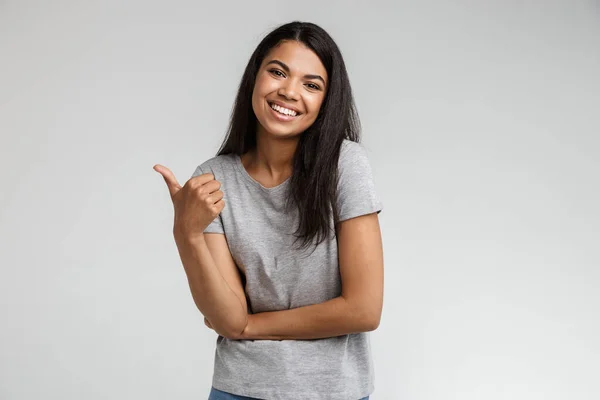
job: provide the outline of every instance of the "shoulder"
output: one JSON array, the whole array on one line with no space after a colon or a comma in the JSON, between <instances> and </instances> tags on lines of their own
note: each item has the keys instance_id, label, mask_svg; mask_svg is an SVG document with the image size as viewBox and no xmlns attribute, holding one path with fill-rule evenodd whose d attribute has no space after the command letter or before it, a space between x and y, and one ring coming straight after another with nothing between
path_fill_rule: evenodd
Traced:
<instances>
[{"instance_id":1,"label":"shoulder","mask_svg":"<svg viewBox=\"0 0 600 400\"><path fill-rule=\"evenodd\" d=\"M199 164L193 174L193 176L200 175L204 173L211 173L217 178L227 174L233 170L236 159L234 154L226 154L212 157Z\"/></svg>"},{"instance_id":2,"label":"shoulder","mask_svg":"<svg viewBox=\"0 0 600 400\"><path fill-rule=\"evenodd\" d=\"M341 145L340 154L340 156L350 151L357 151L359 147L363 146L360 143L352 141L348 139L344 139Z\"/></svg>"},{"instance_id":3,"label":"shoulder","mask_svg":"<svg viewBox=\"0 0 600 400\"><path fill-rule=\"evenodd\" d=\"M340 151L339 162L339 166L343 166L350 165L357 162L368 162L368 155L365 147L361 143L352 141L345 138L341 146Z\"/></svg>"},{"instance_id":4,"label":"shoulder","mask_svg":"<svg viewBox=\"0 0 600 400\"><path fill-rule=\"evenodd\" d=\"M218 155L208 159L200 164L199 167L204 170L219 169L232 166L235 161L236 154L226 154L222 155Z\"/></svg>"},{"instance_id":5,"label":"shoulder","mask_svg":"<svg viewBox=\"0 0 600 400\"><path fill-rule=\"evenodd\" d=\"M367 150L361 143L356 142L346 139L344 139L341 146L338 164L338 168L340 175L351 174L360 174L361 172L369 174L371 173L371 167Z\"/></svg>"},{"instance_id":6,"label":"shoulder","mask_svg":"<svg viewBox=\"0 0 600 400\"><path fill-rule=\"evenodd\" d=\"M339 212L339 221L374 212L380 212L382 208L382 203L377 192L371 167L366 149L362 144L348 140L345 140L340 151L337 200Z\"/></svg>"}]
</instances>

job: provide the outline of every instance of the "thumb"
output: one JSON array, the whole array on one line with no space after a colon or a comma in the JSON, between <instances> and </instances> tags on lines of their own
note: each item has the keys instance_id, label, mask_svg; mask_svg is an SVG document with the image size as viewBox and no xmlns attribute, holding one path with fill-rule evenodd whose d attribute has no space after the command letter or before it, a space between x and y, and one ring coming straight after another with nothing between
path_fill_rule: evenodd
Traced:
<instances>
[{"instance_id":1,"label":"thumb","mask_svg":"<svg viewBox=\"0 0 600 400\"><path fill-rule=\"evenodd\" d=\"M153 167L153 169L162 175L168 187L171 197L173 197L181 188L177 180L172 172L168 168L158 164Z\"/></svg>"}]
</instances>

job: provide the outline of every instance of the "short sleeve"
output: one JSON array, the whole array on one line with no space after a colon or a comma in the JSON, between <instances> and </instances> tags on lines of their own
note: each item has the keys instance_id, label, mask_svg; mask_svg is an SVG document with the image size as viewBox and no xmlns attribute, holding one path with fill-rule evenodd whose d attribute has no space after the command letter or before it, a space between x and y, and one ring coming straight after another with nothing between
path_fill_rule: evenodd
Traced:
<instances>
[{"instance_id":1,"label":"short sleeve","mask_svg":"<svg viewBox=\"0 0 600 400\"><path fill-rule=\"evenodd\" d=\"M338 168L339 176L337 202L339 217L339 222L352 218L376 212L380 213L383 207L382 202L376 190L373 179L372 171L366 151L362 145L356 142L348 141L344 143L340 153Z\"/></svg>"},{"instance_id":2,"label":"short sleeve","mask_svg":"<svg viewBox=\"0 0 600 400\"><path fill-rule=\"evenodd\" d=\"M224 234L224 231L222 217L222 212L205 228L204 233L219 233ZM207 169L211 171L204 172L202 166L198 166L192 175L192 178L209 172L213 174L217 178L213 171L205 167Z\"/></svg>"}]
</instances>

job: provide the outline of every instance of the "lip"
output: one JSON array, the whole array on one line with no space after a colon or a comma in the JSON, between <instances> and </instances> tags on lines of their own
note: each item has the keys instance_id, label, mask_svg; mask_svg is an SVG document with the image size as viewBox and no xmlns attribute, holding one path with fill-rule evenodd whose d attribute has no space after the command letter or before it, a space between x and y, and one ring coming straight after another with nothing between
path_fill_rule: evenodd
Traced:
<instances>
[{"instance_id":1,"label":"lip","mask_svg":"<svg viewBox=\"0 0 600 400\"><path fill-rule=\"evenodd\" d=\"M280 101L274 100L267 100L267 103L272 103L285 108L295 111L298 114L295 116L302 114L298 109L292 106L286 104Z\"/></svg>"},{"instance_id":2,"label":"lip","mask_svg":"<svg viewBox=\"0 0 600 400\"><path fill-rule=\"evenodd\" d=\"M281 114L273 109L269 104L268 108L270 112L275 119L280 122L290 122L295 120L300 114L299 114L295 116L290 116Z\"/></svg>"}]
</instances>

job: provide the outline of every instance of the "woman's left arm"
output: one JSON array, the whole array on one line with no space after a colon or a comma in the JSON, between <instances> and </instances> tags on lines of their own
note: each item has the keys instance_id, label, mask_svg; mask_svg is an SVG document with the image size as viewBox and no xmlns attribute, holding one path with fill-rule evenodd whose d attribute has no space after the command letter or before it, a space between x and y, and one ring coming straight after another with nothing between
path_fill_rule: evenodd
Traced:
<instances>
[{"instance_id":1,"label":"woman's left arm","mask_svg":"<svg viewBox=\"0 0 600 400\"><path fill-rule=\"evenodd\" d=\"M342 295L322 303L287 310L249 314L247 327L238 339L269 340L296 340L325 338L375 330L379 325L383 303L383 251L380 227L377 212L339 222L337 231L339 263L342 285Z\"/></svg>"}]
</instances>

